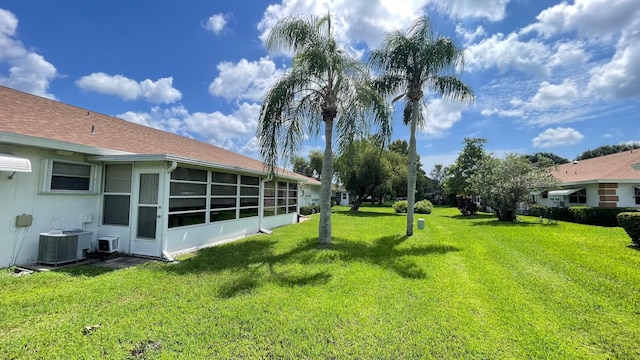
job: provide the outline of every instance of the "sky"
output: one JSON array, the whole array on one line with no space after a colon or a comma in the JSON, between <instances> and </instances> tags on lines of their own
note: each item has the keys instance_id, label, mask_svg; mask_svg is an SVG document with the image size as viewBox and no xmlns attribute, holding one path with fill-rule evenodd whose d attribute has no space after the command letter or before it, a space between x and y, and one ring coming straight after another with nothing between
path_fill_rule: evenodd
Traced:
<instances>
[{"instance_id":1,"label":"sky","mask_svg":"<svg viewBox=\"0 0 640 360\"><path fill-rule=\"evenodd\" d=\"M485 149L495 154L550 152L572 160L584 151L601 146L640 142L640 0L578 0L572 1L510 0L241 0L236 1L102 0L86 1L0 0L0 84L5 86L199 140L259 159L256 133L262 96L287 69L291 59L283 54L268 54L263 43L271 27L280 19L294 15L332 15L335 34L344 50L366 61L369 50L378 48L389 31L407 29L418 16L429 15L439 36L452 38L464 52L464 68L458 69L458 76L473 89L477 100L467 106L443 100L434 94L425 95L426 123L418 132L418 153L428 174L435 164L449 165L455 161L466 137L487 138ZM298 152L302 156L325 147L323 138L310 136ZM401 108L395 112L393 139L409 140L409 131L400 121Z\"/></svg>"}]
</instances>

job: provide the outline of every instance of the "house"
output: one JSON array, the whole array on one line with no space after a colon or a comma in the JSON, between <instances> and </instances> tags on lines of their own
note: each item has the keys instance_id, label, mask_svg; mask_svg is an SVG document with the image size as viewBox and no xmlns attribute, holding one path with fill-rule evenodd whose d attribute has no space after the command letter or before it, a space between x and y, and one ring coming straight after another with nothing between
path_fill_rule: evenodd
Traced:
<instances>
[{"instance_id":1,"label":"house","mask_svg":"<svg viewBox=\"0 0 640 360\"><path fill-rule=\"evenodd\" d=\"M344 186L340 185L334 183L333 185L332 183L332 202L333 202L338 205L345 206L350 206L351 204L350 195L349 193Z\"/></svg>"},{"instance_id":2,"label":"house","mask_svg":"<svg viewBox=\"0 0 640 360\"><path fill-rule=\"evenodd\" d=\"M562 189L534 194L534 202L539 205L552 206L577 206L581 205L593 207L640 207L640 171L634 169L640 161L640 149L636 149L560 165L551 173L561 181Z\"/></svg>"},{"instance_id":3,"label":"house","mask_svg":"<svg viewBox=\"0 0 640 360\"><path fill-rule=\"evenodd\" d=\"M89 252L97 250L98 239L117 239L117 251L134 255L170 258L174 255L244 237L268 229L297 222L302 189L308 189L310 193L320 186L320 182L282 169L278 170L276 178L267 173L262 162L202 142L0 86L0 209L0 267L38 261L40 233L59 233L66 229L90 234Z\"/></svg>"}]
</instances>

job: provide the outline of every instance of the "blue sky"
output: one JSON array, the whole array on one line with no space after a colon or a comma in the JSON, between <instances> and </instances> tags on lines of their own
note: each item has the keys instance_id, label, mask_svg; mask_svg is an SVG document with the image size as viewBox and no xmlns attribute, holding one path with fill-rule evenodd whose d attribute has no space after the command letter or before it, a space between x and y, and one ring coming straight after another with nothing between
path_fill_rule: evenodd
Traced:
<instances>
[{"instance_id":1,"label":"blue sky","mask_svg":"<svg viewBox=\"0 0 640 360\"><path fill-rule=\"evenodd\" d=\"M572 160L585 150L600 146L640 141L640 0L545 1L537 0L353 0L213 1L191 0L187 2L160 0L67 1L1 0L0 5L0 84L27 92L208 142L253 157L258 157L255 135L261 96L286 69L290 59L266 52L262 40L276 21L291 14L333 14L337 38L348 51L365 58L369 49L379 46L387 31L406 28L416 17L426 14L433 19L437 33L453 38L465 51L465 66L459 76L473 88L477 98L475 104L464 106L429 96L425 99L428 110L426 126L418 133L418 150L427 173L438 163L448 165L454 161L465 137L483 137L489 140L485 149L496 154L551 152ZM299 153L305 157L311 149L323 149L323 139L310 138ZM408 139L408 130L396 119L393 139Z\"/></svg>"}]
</instances>

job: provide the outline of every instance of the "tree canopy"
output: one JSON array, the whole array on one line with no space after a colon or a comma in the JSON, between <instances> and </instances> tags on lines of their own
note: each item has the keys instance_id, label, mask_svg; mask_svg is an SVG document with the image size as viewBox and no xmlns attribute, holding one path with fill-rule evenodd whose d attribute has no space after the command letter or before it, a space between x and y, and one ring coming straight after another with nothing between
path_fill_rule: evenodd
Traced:
<instances>
[{"instance_id":1,"label":"tree canopy","mask_svg":"<svg viewBox=\"0 0 640 360\"><path fill-rule=\"evenodd\" d=\"M468 179L471 191L480 197L482 201L492 208L500 221L515 221L516 211L521 203L527 201L531 192L551 189L559 186L559 181L552 175L549 168L533 164L527 157L515 154L508 154L502 159L491 156L486 156Z\"/></svg>"},{"instance_id":2,"label":"tree canopy","mask_svg":"<svg viewBox=\"0 0 640 360\"><path fill-rule=\"evenodd\" d=\"M446 178L444 182L445 190L447 194L456 195L471 195L470 178L476 171L480 163L489 156L484 150L484 146L488 141L483 138L465 138L463 141L464 147L460 153L454 164L446 168Z\"/></svg>"},{"instance_id":3,"label":"tree canopy","mask_svg":"<svg viewBox=\"0 0 640 360\"><path fill-rule=\"evenodd\" d=\"M640 143L634 143L630 144L607 145L596 148L591 150L587 150L578 156L575 160L585 160L591 158L607 155L640 148Z\"/></svg>"},{"instance_id":4,"label":"tree canopy","mask_svg":"<svg viewBox=\"0 0 640 360\"><path fill-rule=\"evenodd\" d=\"M322 152L315 150L311 150L308 156L308 160L301 156L294 156L291 160L292 167L293 171L299 174L319 180L321 179L322 169L322 160L323 156Z\"/></svg>"},{"instance_id":5,"label":"tree canopy","mask_svg":"<svg viewBox=\"0 0 640 360\"><path fill-rule=\"evenodd\" d=\"M558 165L571 162L569 160L565 158L555 154L546 152L539 152L529 155L524 155L529 161L533 163L537 163L541 161L542 159L546 159L550 160L553 164Z\"/></svg>"}]
</instances>

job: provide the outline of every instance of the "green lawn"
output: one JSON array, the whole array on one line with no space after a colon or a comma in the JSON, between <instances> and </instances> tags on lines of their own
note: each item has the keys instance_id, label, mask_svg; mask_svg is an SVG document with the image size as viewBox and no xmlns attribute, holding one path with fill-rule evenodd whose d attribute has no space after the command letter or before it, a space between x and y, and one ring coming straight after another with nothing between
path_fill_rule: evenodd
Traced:
<instances>
[{"instance_id":1,"label":"green lawn","mask_svg":"<svg viewBox=\"0 0 640 360\"><path fill-rule=\"evenodd\" d=\"M275 230L273 234L256 236L186 256L178 264L150 263L134 268L111 271L82 267L15 278L10 271L0 271L0 359L177 358L352 358L577 359L640 358L640 253L621 228L605 228L566 223L540 224L537 219L524 216L521 223L499 223L486 214L464 219L455 208L436 208L432 215L424 215L427 227L408 239L402 236L406 217L393 214L390 208L363 207L360 214L351 215L346 208L336 207L333 217L334 245L319 249L315 239L319 218ZM85 332L84 326L96 324L101 326Z\"/></svg>"}]
</instances>

